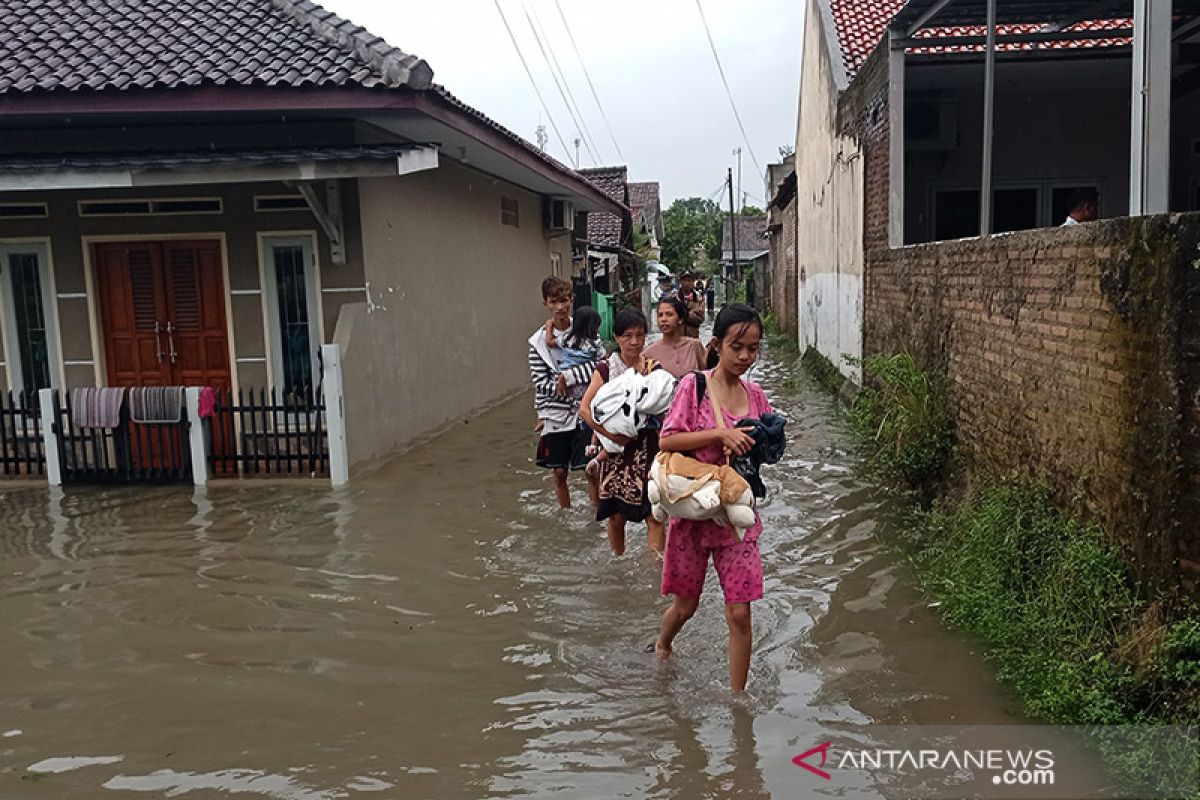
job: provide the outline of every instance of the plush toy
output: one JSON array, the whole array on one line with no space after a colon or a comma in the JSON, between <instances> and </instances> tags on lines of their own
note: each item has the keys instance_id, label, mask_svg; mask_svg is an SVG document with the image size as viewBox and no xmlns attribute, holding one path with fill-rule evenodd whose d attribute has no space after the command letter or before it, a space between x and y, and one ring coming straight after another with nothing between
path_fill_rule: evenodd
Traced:
<instances>
[{"instance_id":1,"label":"plush toy","mask_svg":"<svg viewBox=\"0 0 1200 800\"><path fill-rule=\"evenodd\" d=\"M755 523L754 499L750 484L729 466L705 464L682 454L662 451L651 465L647 490L655 519L662 523L669 517L699 520L711 520L723 526L733 528L738 539Z\"/></svg>"}]
</instances>

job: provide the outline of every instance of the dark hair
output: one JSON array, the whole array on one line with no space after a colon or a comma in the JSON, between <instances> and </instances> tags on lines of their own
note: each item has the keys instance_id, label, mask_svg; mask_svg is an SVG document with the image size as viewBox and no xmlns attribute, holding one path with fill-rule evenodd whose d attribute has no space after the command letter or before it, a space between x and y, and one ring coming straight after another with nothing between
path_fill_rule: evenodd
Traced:
<instances>
[{"instance_id":1,"label":"dark hair","mask_svg":"<svg viewBox=\"0 0 1200 800\"><path fill-rule=\"evenodd\" d=\"M570 283L558 276L551 275L544 279L541 286L542 295L544 301L561 297L569 298L573 297L573 289Z\"/></svg>"},{"instance_id":2,"label":"dark hair","mask_svg":"<svg viewBox=\"0 0 1200 800\"><path fill-rule=\"evenodd\" d=\"M656 311L659 306L665 304L670 305L674 310L679 318L681 324L686 323L689 315L686 304L678 297L674 295L669 295L660 299L656 305Z\"/></svg>"},{"instance_id":3,"label":"dark hair","mask_svg":"<svg viewBox=\"0 0 1200 800\"><path fill-rule=\"evenodd\" d=\"M615 315L612 328L614 337L623 335L629 329L635 327L640 327L645 331L649 330L648 324L645 316L639 309L631 308L627 308L620 311Z\"/></svg>"},{"instance_id":4,"label":"dark hair","mask_svg":"<svg viewBox=\"0 0 1200 800\"><path fill-rule=\"evenodd\" d=\"M597 338L602 321L599 312L591 306L580 306L575 312L570 332L565 341L572 346L577 347Z\"/></svg>"},{"instance_id":5,"label":"dark hair","mask_svg":"<svg viewBox=\"0 0 1200 800\"><path fill-rule=\"evenodd\" d=\"M1075 211L1085 205L1091 205L1098 208L1098 193L1093 189L1082 189L1072 192L1067 201L1067 212Z\"/></svg>"},{"instance_id":6,"label":"dark hair","mask_svg":"<svg viewBox=\"0 0 1200 800\"><path fill-rule=\"evenodd\" d=\"M714 339L723 340L732 327L750 324L757 326L761 334L764 325L758 313L750 306L741 303L728 305L722 308L717 315L714 323L713 332Z\"/></svg>"}]
</instances>

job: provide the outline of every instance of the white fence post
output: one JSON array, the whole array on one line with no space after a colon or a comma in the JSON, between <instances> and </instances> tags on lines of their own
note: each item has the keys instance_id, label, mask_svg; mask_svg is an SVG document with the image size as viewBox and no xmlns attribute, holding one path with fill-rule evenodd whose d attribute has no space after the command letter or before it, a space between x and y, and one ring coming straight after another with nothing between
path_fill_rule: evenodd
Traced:
<instances>
[{"instance_id":1,"label":"white fence post","mask_svg":"<svg viewBox=\"0 0 1200 800\"><path fill-rule=\"evenodd\" d=\"M204 426L199 414L199 402L201 387L187 387L185 391L185 404L189 428L189 441L191 457L191 465L194 485L203 486L207 484L208 478L208 456L207 439L204 434Z\"/></svg>"},{"instance_id":2,"label":"white fence post","mask_svg":"<svg viewBox=\"0 0 1200 800\"><path fill-rule=\"evenodd\" d=\"M348 484L349 477L342 375L340 359L340 347L336 344L323 344L322 349L324 401L326 408L327 431L329 448L331 484L336 488Z\"/></svg>"},{"instance_id":3,"label":"white fence post","mask_svg":"<svg viewBox=\"0 0 1200 800\"><path fill-rule=\"evenodd\" d=\"M39 390L39 398L42 434L45 456L47 481L52 486L62 486L62 476L59 445L55 427L57 423L57 412L53 389L46 388Z\"/></svg>"}]
</instances>

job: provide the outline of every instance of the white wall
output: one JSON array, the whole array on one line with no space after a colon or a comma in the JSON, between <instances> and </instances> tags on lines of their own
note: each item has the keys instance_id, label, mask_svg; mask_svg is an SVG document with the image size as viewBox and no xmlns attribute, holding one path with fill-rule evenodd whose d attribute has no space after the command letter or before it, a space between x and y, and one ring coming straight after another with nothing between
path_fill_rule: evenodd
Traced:
<instances>
[{"instance_id":1,"label":"white wall","mask_svg":"<svg viewBox=\"0 0 1200 800\"><path fill-rule=\"evenodd\" d=\"M845 84L840 65L832 63L827 12L822 6L822 0L807 0L796 147L797 191L797 236L799 343L802 352L813 347L855 382L862 380L859 369L847 363L845 356L860 357L862 350L863 267L863 160L860 145L851 137L839 135L837 128L837 103L839 83Z\"/></svg>"}]
</instances>

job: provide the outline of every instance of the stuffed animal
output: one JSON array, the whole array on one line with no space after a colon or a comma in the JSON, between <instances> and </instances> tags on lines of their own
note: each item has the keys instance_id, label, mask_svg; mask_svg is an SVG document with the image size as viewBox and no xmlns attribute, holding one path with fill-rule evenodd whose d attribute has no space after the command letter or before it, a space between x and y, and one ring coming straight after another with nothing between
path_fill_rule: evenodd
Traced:
<instances>
[{"instance_id":1,"label":"stuffed animal","mask_svg":"<svg viewBox=\"0 0 1200 800\"><path fill-rule=\"evenodd\" d=\"M684 519L711 520L723 526L733 528L739 541L745 531L755 524L754 499L750 485L741 475L728 466L706 464L679 453L661 451L651 465L647 490L655 519L662 523L670 516Z\"/></svg>"}]
</instances>

